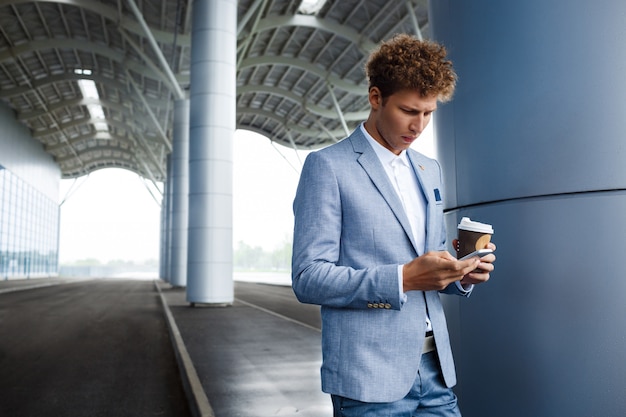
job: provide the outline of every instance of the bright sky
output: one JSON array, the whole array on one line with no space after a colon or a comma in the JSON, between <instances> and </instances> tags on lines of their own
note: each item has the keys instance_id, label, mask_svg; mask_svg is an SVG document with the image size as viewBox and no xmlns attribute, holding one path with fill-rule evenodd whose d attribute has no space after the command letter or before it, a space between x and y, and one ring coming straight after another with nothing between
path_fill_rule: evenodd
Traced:
<instances>
[{"instance_id":1,"label":"bright sky","mask_svg":"<svg viewBox=\"0 0 626 417\"><path fill-rule=\"evenodd\" d=\"M150 182L129 171L111 168L100 170L77 180L61 180L61 200L66 197L68 189L72 190L61 207L60 246L60 262L64 263L89 258L97 259L104 263L113 260L125 260L139 263L149 259L158 259L160 240L160 207L145 186L154 189ZM233 197L233 243L235 247L240 240L252 246L260 246L267 250L272 250L291 238L293 225L292 201L296 190L301 168L307 153L276 145L272 145L269 139L248 131L237 131L234 138ZM434 155L432 144L432 130L427 129L413 147L430 156Z\"/></svg>"},{"instance_id":2,"label":"bright sky","mask_svg":"<svg viewBox=\"0 0 626 417\"><path fill-rule=\"evenodd\" d=\"M159 258L160 220L160 207L147 189L146 183L153 189L152 184L127 170L111 168L100 170L78 180L66 201L61 207L60 263L89 258L99 259L102 263L117 259L139 261ZM240 240L252 246L260 246L268 250L272 250L291 238L293 223L291 207L297 184L301 167L307 152L299 151L297 156L293 149L273 144L266 138L250 131L236 131L234 146L233 184L233 242L235 246ZM61 180L61 199L63 199L75 180Z\"/></svg>"}]
</instances>

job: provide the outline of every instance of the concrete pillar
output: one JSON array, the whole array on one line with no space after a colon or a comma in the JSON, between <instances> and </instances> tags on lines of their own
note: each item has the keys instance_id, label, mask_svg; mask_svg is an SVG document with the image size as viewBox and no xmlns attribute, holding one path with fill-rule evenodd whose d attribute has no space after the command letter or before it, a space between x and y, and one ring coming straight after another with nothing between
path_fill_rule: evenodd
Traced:
<instances>
[{"instance_id":1,"label":"concrete pillar","mask_svg":"<svg viewBox=\"0 0 626 417\"><path fill-rule=\"evenodd\" d=\"M594 3L578 0L499 2L483 0L439 0L430 2L432 37L446 45L460 78L454 101L438 109L435 127L439 154L445 174L447 221L450 240L460 216L494 224L498 268L488 283L477 288L469 299L445 298L459 378L457 392L464 417L503 416L511 417L598 416L622 416L626 407L626 337L626 281L622 268L623 238L626 234L626 150L624 145L626 78L625 30L626 2L602 0Z\"/></svg>"},{"instance_id":2,"label":"concrete pillar","mask_svg":"<svg viewBox=\"0 0 626 417\"><path fill-rule=\"evenodd\" d=\"M176 100L174 110L173 141L173 150L171 159L172 165L172 221L170 273L170 285L178 287L183 287L187 285L187 273L188 205L189 183L189 100Z\"/></svg>"},{"instance_id":3,"label":"concrete pillar","mask_svg":"<svg viewBox=\"0 0 626 417\"><path fill-rule=\"evenodd\" d=\"M161 278L166 282L170 282L170 271L171 249L171 228L172 206L172 169L171 154L166 155L166 177L164 180L164 190L163 201L161 209L164 217L163 223L162 236L161 238L163 247L162 252L162 257L160 262L161 266Z\"/></svg>"},{"instance_id":4,"label":"concrete pillar","mask_svg":"<svg viewBox=\"0 0 626 417\"><path fill-rule=\"evenodd\" d=\"M163 194L161 202L160 223L160 238L159 261L159 278L165 281L167 274L165 264L166 264L167 232L167 204L168 182L166 177L163 182Z\"/></svg>"},{"instance_id":5,"label":"concrete pillar","mask_svg":"<svg viewBox=\"0 0 626 417\"><path fill-rule=\"evenodd\" d=\"M190 109L189 209L188 264L187 300L191 303L228 304L233 302L232 237L233 139L235 130L236 90L236 52L237 0L193 0Z\"/></svg>"}]
</instances>

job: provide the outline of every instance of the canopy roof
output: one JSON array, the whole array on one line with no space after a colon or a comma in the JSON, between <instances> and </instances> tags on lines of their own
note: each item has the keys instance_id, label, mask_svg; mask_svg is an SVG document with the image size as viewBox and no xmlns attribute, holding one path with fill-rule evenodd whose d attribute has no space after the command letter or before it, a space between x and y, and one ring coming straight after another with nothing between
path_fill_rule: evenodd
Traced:
<instances>
[{"instance_id":1,"label":"canopy roof","mask_svg":"<svg viewBox=\"0 0 626 417\"><path fill-rule=\"evenodd\" d=\"M45 1L3 0L0 5L0 98L15 111L16 118L26 126L60 166L63 178L74 178L105 167L121 167L156 181L162 181L166 174L165 161L172 148L173 101L189 90L192 0L67 0ZM427 33L427 0L329 0L315 15L298 12L303 0L238 0L237 88L237 128L255 131L283 145L300 149L315 149L338 140L368 115L367 88L363 67L369 51L380 41L399 33ZM97 95L89 92L90 85L80 80L88 80L97 90Z\"/></svg>"}]
</instances>

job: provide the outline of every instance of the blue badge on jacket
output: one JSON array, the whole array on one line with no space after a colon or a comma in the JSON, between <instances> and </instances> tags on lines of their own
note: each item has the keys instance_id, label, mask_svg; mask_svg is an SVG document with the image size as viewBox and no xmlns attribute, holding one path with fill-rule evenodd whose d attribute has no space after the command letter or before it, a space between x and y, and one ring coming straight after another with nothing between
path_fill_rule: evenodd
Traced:
<instances>
[{"instance_id":1,"label":"blue badge on jacket","mask_svg":"<svg viewBox=\"0 0 626 417\"><path fill-rule=\"evenodd\" d=\"M435 198L437 202L441 201L441 197L440 192L438 188L435 188L434 191Z\"/></svg>"}]
</instances>

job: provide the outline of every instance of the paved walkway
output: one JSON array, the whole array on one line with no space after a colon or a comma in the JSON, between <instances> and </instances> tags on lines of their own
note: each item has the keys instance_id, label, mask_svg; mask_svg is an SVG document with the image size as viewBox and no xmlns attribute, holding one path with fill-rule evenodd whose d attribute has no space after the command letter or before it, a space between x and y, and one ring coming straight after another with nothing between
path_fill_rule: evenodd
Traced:
<instances>
[{"instance_id":1,"label":"paved walkway","mask_svg":"<svg viewBox=\"0 0 626 417\"><path fill-rule=\"evenodd\" d=\"M73 417L148 416L183 417L191 415L182 385L158 294L151 281L113 280L91 280L73 281L39 279L24 281L1 281L0 286L0 416L13 417L54 416Z\"/></svg>"},{"instance_id":2,"label":"paved walkway","mask_svg":"<svg viewBox=\"0 0 626 417\"><path fill-rule=\"evenodd\" d=\"M218 417L267 417L272 416L317 417L332 416L332 408L329 397L321 392L319 370L321 360L319 308L299 304L288 287L243 283L236 283L235 302L232 306L219 308L205 307L190 307L186 301L184 290L173 288L159 281L159 286L181 335L213 414Z\"/></svg>"},{"instance_id":3,"label":"paved walkway","mask_svg":"<svg viewBox=\"0 0 626 417\"><path fill-rule=\"evenodd\" d=\"M0 416L64 415L159 416L245 417L286 416L318 417L333 416L329 397L320 391L319 368L321 361L319 308L298 303L289 287L237 282L235 292L236 302L230 307L191 307L185 300L185 292L161 281L147 281L114 279L82 281L54 279L0 281L0 393ZM146 409L148 391L165 403L152 410ZM24 365L31 369L29 377L20 377L20 370ZM58 336L59 329L76 327L68 335ZM55 365L57 371L41 374L41 369ZM14 363L14 370L8 373L3 370L9 361ZM37 332L37 316L47 330ZM29 339L29 348L17 339ZM181 391L185 392L186 400L181 400ZM37 305L47 305L42 311ZM153 353L160 358L150 359Z\"/></svg>"}]
</instances>

